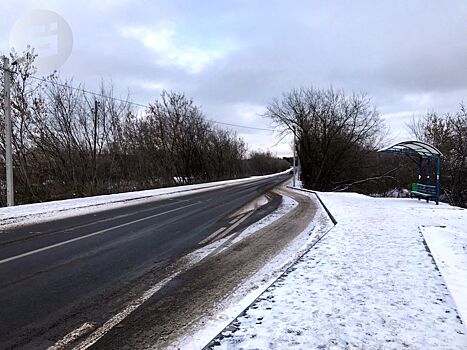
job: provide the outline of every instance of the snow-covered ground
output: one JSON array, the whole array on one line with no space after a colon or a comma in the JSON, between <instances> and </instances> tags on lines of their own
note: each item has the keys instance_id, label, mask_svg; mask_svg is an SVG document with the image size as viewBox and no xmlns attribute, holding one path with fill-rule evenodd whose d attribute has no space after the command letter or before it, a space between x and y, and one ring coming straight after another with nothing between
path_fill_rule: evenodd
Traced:
<instances>
[{"instance_id":1,"label":"snow-covered ground","mask_svg":"<svg viewBox=\"0 0 467 350\"><path fill-rule=\"evenodd\" d=\"M444 226L422 226L421 229L425 239L447 285L449 290L455 301L460 315L464 323L467 324L467 227L467 222L464 221L463 229L454 225Z\"/></svg>"},{"instance_id":2,"label":"snow-covered ground","mask_svg":"<svg viewBox=\"0 0 467 350\"><path fill-rule=\"evenodd\" d=\"M227 299L222 301L212 313L214 315L209 319L202 319L196 326L196 331L177 340L169 349L182 349L193 350L202 348L219 333L283 274L302 255L328 232L333 225L327 216L326 212L319 207L314 195L307 193L301 193L309 196L311 201L315 201L318 208L314 220L310 221L308 227L300 234L273 259L253 275L250 279L231 294ZM246 229L229 242L230 246L269 225L294 208L298 204L283 192L283 202L279 208L268 216ZM198 251L203 256L217 250L219 245L224 245L224 239ZM195 255L194 260L198 262L199 258Z\"/></svg>"},{"instance_id":3,"label":"snow-covered ground","mask_svg":"<svg viewBox=\"0 0 467 350\"><path fill-rule=\"evenodd\" d=\"M56 201L15 206L0 208L0 229L5 229L14 225L36 223L53 219L61 219L78 215L83 215L92 212L117 208L125 205L132 204L143 201L161 200L185 195L189 192L194 193L218 188L231 186L236 184L243 183L288 173L291 170L289 170L276 174L222 181L191 185L180 186L148 190L122 193Z\"/></svg>"},{"instance_id":4,"label":"snow-covered ground","mask_svg":"<svg viewBox=\"0 0 467 350\"><path fill-rule=\"evenodd\" d=\"M417 200L373 198L351 193L319 193L321 198L337 220L337 225L259 298L222 333L223 337L217 345L224 349L449 349L467 349L466 329L459 316L463 316L465 322L467 267L466 256L467 210L443 205L438 206Z\"/></svg>"}]
</instances>

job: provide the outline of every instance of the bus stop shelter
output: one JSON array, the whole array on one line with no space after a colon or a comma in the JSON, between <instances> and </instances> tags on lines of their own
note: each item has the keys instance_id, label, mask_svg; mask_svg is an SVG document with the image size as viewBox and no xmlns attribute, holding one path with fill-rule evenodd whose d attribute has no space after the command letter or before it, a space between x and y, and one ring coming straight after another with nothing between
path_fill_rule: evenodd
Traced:
<instances>
[{"instance_id":1,"label":"bus stop shelter","mask_svg":"<svg viewBox=\"0 0 467 350\"><path fill-rule=\"evenodd\" d=\"M377 151L379 152L401 154L402 154L407 156L417 163L418 169L418 177L417 182L412 184L411 193L411 197L415 197L419 199L433 200L439 205L440 187L440 174L441 158L443 158L443 154L435 147L424 142L418 141L403 141ZM435 163L436 174L435 185L431 184L430 176L432 163ZM424 184L422 180L423 170L424 166L426 171L425 182Z\"/></svg>"}]
</instances>

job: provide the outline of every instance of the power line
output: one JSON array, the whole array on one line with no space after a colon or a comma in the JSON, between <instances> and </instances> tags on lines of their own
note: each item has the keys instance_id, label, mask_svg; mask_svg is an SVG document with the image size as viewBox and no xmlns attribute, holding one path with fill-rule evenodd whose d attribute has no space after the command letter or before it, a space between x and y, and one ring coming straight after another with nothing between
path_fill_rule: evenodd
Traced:
<instances>
[{"instance_id":1,"label":"power line","mask_svg":"<svg viewBox=\"0 0 467 350\"><path fill-rule=\"evenodd\" d=\"M277 131L273 129L261 128L257 127L253 127L242 125L235 124L222 122L217 121L213 120L208 120L215 123L231 126L243 128L254 129L254 130L269 131L274 132Z\"/></svg>"},{"instance_id":2,"label":"power line","mask_svg":"<svg viewBox=\"0 0 467 350\"><path fill-rule=\"evenodd\" d=\"M62 87L88 94L98 97L110 99L124 103L126 103L137 106L145 108L149 108L149 106L130 101L121 99L119 98L109 96L80 88L75 87L70 85L57 82L38 77L33 76L29 76L30 78L46 83L51 84Z\"/></svg>"},{"instance_id":3,"label":"power line","mask_svg":"<svg viewBox=\"0 0 467 350\"><path fill-rule=\"evenodd\" d=\"M92 95L97 97L106 98L140 107L145 108L151 108L147 105L146 105L118 98L105 95L81 88L74 87L74 86L53 81L31 75L29 77L35 80L54 85L63 87L69 89ZM275 132L275 129L264 128L254 127L232 123L221 122L216 120L208 119L208 121L218 124L223 125L235 127L255 130L264 131ZM18 73L13 71L9 71L13 73Z\"/></svg>"},{"instance_id":4,"label":"power line","mask_svg":"<svg viewBox=\"0 0 467 350\"><path fill-rule=\"evenodd\" d=\"M91 91L81 88L75 87L70 85L57 82L34 76L31 75L30 78L49 84L51 84L73 90L92 95L98 97L110 99L124 103L127 103L136 106L148 109L150 106L118 98L109 96ZM274 132L277 130L265 128L255 127L231 123L222 122L210 119L207 120L217 124L235 127L255 130L264 131Z\"/></svg>"}]
</instances>

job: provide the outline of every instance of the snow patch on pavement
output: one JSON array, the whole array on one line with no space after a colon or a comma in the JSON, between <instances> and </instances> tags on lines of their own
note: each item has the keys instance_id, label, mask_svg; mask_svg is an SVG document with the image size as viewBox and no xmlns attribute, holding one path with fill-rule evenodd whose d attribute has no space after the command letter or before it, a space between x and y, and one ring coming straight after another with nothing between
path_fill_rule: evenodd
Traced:
<instances>
[{"instance_id":1,"label":"snow patch on pavement","mask_svg":"<svg viewBox=\"0 0 467 350\"><path fill-rule=\"evenodd\" d=\"M261 195L249 203L230 215L232 217L247 213L252 211L268 203L269 201L268 197L265 195Z\"/></svg>"},{"instance_id":2,"label":"snow patch on pavement","mask_svg":"<svg viewBox=\"0 0 467 350\"><path fill-rule=\"evenodd\" d=\"M267 226L271 224L290 211L298 205L298 202L282 193L282 202L280 206L273 212L262 219L253 224L238 234L234 234L231 238L230 236L228 244L224 245L221 244L222 248L216 252L219 253L231 246L239 242L254 233Z\"/></svg>"},{"instance_id":3,"label":"snow patch on pavement","mask_svg":"<svg viewBox=\"0 0 467 350\"><path fill-rule=\"evenodd\" d=\"M193 334L186 336L170 346L169 349L200 349L205 346L244 310L252 303L282 274L303 254L322 237L326 234L333 225L325 212L316 204L318 209L314 220L310 222L307 228L299 235L273 259L254 275L245 283L230 295L230 297L219 304L214 312L215 316L208 320L203 320L197 331ZM294 208L297 204L295 200L282 194L284 199L283 204L274 212L254 225L246 229L241 235L236 238L237 241L241 240L273 222L283 215ZM316 198L311 194L306 194L311 200L316 201Z\"/></svg>"},{"instance_id":4,"label":"snow patch on pavement","mask_svg":"<svg viewBox=\"0 0 467 350\"><path fill-rule=\"evenodd\" d=\"M216 344L222 349L305 349L467 349L466 329L462 323L443 277L448 281L452 278L462 279L465 274L457 274L457 269L467 270L464 247L467 222L467 211L446 205L436 205L409 199L378 199L350 193L319 193L320 197L336 218L337 225L256 301L222 333L222 338ZM419 229L420 225L431 226L445 226L452 230L451 237L443 235L441 243L439 232L428 229L429 243L435 257L438 253L449 267L448 273L440 266L442 277L425 246L424 239ZM463 296L467 295L464 278L458 289ZM456 260L444 260L451 252L455 252ZM452 293L460 310L462 301Z\"/></svg>"},{"instance_id":5,"label":"snow patch on pavement","mask_svg":"<svg viewBox=\"0 0 467 350\"><path fill-rule=\"evenodd\" d=\"M274 222L297 206L298 204L295 200L283 194L282 201L278 208L270 214L248 227L242 231L232 239L232 235L229 235L223 238L216 240L211 243L192 252L183 257L181 261L186 261L191 267L199 262L213 253L218 254L226 249Z\"/></svg>"},{"instance_id":6,"label":"snow patch on pavement","mask_svg":"<svg viewBox=\"0 0 467 350\"><path fill-rule=\"evenodd\" d=\"M282 193L282 201L278 208L270 214L249 226L238 234L234 233L220 239L218 239L209 244L194 251L188 254L181 259L188 261L190 265L196 264L213 253L218 254L226 249L274 222L297 206L298 204L295 200Z\"/></svg>"}]
</instances>

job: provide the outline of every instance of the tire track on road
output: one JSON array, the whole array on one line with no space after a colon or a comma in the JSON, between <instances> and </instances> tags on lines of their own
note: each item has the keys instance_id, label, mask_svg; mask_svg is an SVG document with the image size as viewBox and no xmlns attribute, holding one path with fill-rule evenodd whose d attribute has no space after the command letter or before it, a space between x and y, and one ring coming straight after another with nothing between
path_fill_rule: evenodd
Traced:
<instances>
[{"instance_id":1,"label":"tire track on road","mask_svg":"<svg viewBox=\"0 0 467 350\"><path fill-rule=\"evenodd\" d=\"M215 308L217 304L229 296L239 286L252 276L274 257L298 235L305 230L316 213L316 209L312 201L306 196L285 190L290 197L299 202L299 205L271 224L216 255L211 256L192 268L180 274L157 292L129 317L121 322L118 327L111 330L89 349L96 349L149 348L147 347L163 348L169 345L173 340L187 332L194 323L200 320Z\"/></svg>"}]
</instances>

